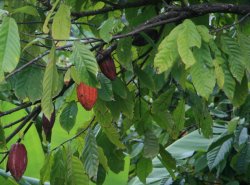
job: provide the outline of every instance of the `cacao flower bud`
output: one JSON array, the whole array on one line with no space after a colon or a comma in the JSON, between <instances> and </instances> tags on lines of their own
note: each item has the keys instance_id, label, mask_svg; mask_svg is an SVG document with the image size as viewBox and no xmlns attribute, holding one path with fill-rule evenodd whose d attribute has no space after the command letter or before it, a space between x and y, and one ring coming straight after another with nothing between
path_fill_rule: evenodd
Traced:
<instances>
[{"instance_id":1,"label":"cacao flower bud","mask_svg":"<svg viewBox=\"0 0 250 185\"><path fill-rule=\"evenodd\" d=\"M77 87L77 95L78 99L81 104L87 111L91 110L95 103L97 99L97 89L93 87L87 85L83 83L80 83Z\"/></svg>"},{"instance_id":2,"label":"cacao flower bud","mask_svg":"<svg viewBox=\"0 0 250 185\"><path fill-rule=\"evenodd\" d=\"M114 61L110 55L106 57L102 60L103 61L98 62L100 68L102 72L105 76L111 80L114 80L116 77L116 68L115 66Z\"/></svg>"},{"instance_id":3,"label":"cacao flower bud","mask_svg":"<svg viewBox=\"0 0 250 185\"><path fill-rule=\"evenodd\" d=\"M42 125L45 135L48 136L52 129L55 121L55 108L53 112L51 115L50 120L48 120L46 116L43 114L42 121Z\"/></svg>"},{"instance_id":4,"label":"cacao flower bud","mask_svg":"<svg viewBox=\"0 0 250 185\"><path fill-rule=\"evenodd\" d=\"M9 154L7 164L7 171L10 171L11 175L13 176L16 181L19 181L24 173L26 169L28 160L27 157L27 153L26 149L24 145L19 143L17 143L12 145Z\"/></svg>"}]
</instances>

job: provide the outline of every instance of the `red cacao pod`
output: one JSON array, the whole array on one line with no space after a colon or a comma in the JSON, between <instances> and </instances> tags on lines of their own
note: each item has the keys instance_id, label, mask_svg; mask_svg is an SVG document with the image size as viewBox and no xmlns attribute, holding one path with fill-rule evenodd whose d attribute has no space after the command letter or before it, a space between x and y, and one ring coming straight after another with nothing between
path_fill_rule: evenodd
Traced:
<instances>
[{"instance_id":1,"label":"red cacao pod","mask_svg":"<svg viewBox=\"0 0 250 185\"><path fill-rule=\"evenodd\" d=\"M46 116L43 114L42 121L42 125L45 135L48 136L49 132L50 134L53 127L55 120L55 108L53 112L51 115L50 120L48 120Z\"/></svg>"},{"instance_id":2,"label":"red cacao pod","mask_svg":"<svg viewBox=\"0 0 250 185\"><path fill-rule=\"evenodd\" d=\"M19 181L24 173L26 169L28 160L27 157L27 153L26 149L24 145L19 143L17 143L12 145L9 154L7 164L7 171L10 171L11 175L13 176L16 181Z\"/></svg>"},{"instance_id":3,"label":"red cacao pod","mask_svg":"<svg viewBox=\"0 0 250 185\"><path fill-rule=\"evenodd\" d=\"M114 61L111 56L108 56L106 57L102 60L99 62L98 63L101 70L104 75L111 80L114 80L116 77L116 68L114 62Z\"/></svg>"},{"instance_id":4,"label":"red cacao pod","mask_svg":"<svg viewBox=\"0 0 250 185\"><path fill-rule=\"evenodd\" d=\"M97 99L97 89L93 87L87 85L83 83L80 83L77 87L77 95L78 99L81 104L87 111L91 110L95 103Z\"/></svg>"}]
</instances>

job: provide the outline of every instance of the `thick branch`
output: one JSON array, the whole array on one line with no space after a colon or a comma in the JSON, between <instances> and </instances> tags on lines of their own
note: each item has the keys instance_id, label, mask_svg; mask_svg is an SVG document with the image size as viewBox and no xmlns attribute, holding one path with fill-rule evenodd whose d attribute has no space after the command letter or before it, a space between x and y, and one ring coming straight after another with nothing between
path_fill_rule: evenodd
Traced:
<instances>
[{"instance_id":1,"label":"thick branch","mask_svg":"<svg viewBox=\"0 0 250 185\"><path fill-rule=\"evenodd\" d=\"M72 12L71 15L77 18L83 17L86 16L91 16L95 15L102 14L112 11L125 9L130 8L132 8L144 6L157 4L158 2L162 2L158 0L139 0L135 2L130 2L123 4L116 4L115 6L107 7L101 9L89 11L79 12Z\"/></svg>"}]
</instances>

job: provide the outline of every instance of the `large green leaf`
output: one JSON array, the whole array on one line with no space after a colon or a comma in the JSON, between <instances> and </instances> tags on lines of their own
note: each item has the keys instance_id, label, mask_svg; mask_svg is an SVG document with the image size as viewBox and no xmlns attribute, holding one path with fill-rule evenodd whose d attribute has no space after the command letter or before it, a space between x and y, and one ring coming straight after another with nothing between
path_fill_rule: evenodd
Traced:
<instances>
[{"instance_id":1,"label":"large green leaf","mask_svg":"<svg viewBox=\"0 0 250 185\"><path fill-rule=\"evenodd\" d=\"M231 138L227 140L222 144L216 147L215 147L211 150L207 152L207 156L208 166L210 170L210 171L219 165L220 163L221 162L226 159L227 155L229 152L232 146L232 138Z\"/></svg>"},{"instance_id":2,"label":"large green leaf","mask_svg":"<svg viewBox=\"0 0 250 185\"><path fill-rule=\"evenodd\" d=\"M185 103L184 99L181 99L178 104L176 108L173 113L173 117L175 124L175 128L178 130L176 131L180 131L184 128L185 118Z\"/></svg>"},{"instance_id":3,"label":"large green leaf","mask_svg":"<svg viewBox=\"0 0 250 185\"><path fill-rule=\"evenodd\" d=\"M43 32L45 33L49 33L50 29L49 31L48 25L51 17L55 9L60 1L61 0L56 0L53 5L51 9L48 13L44 22L43 27Z\"/></svg>"},{"instance_id":4,"label":"large green leaf","mask_svg":"<svg viewBox=\"0 0 250 185\"><path fill-rule=\"evenodd\" d=\"M143 156L146 158L152 158L156 157L159 151L159 146L157 137L155 136L153 132L149 130L145 133L144 146Z\"/></svg>"},{"instance_id":5,"label":"large green leaf","mask_svg":"<svg viewBox=\"0 0 250 185\"><path fill-rule=\"evenodd\" d=\"M28 99L32 102L36 102L34 101L41 99L43 90L43 85L42 78L43 80L44 71L35 67L30 67L26 69L25 69L20 73L17 76L14 80L15 80L15 93L18 98L22 100L26 99L24 98L30 98Z\"/></svg>"},{"instance_id":6,"label":"large green leaf","mask_svg":"<svg viewBox=\"0 0 250 185\"><path fill-rule=\"evenodd\" d=\"M170 34L166 37L164 39L160 44L158 48L158 52L155 57L154 62L154 66L157 70L158 73L161 73L170 69L171 69L178 57L177 44L177 39L178 35L183 28L183 25L181 24L173 29Z\"/></svg>"},{"instance_id":7,"label":"large green leaf","mask_svg":"<svg viewBox=\"0 0 250 185\"><path fill-rule=\"evenodd\" d=\"M72 167L71 168L72 171L71 176L72 174L71 179L71 181L70 185L89 185L89 180L88 176L84 173L84 170L83 165L80 159L74 156L72 156L71 163Z\"/></svg>"},{"instance_id":8,"label":"large green leaf","mask_svg":"<svg viewBox=\"0 0 250 185\"><path fill-rule=\"evenodd\" d=\"M0 80L1 82L4 78L4 72L12 72L16 67L18 63L20 55L20 41L17 24L13 18L5 17L4 16L0 29L0 76Z\"/></svg>"},{"instance_id":9,"label":"large green leaf","mask_svg":"<svg viewBox=\"0 0 250 185\"><path fill-rule=\"evenodd\" d=\"M44 163L40 171L40 179L42 185L45 181L49 181L50 177L51 169L53 160L53 156L51 152L50 154L46 155L44 161Z\"/></svg>"},{"instance_id":10,"label":"large green leaf","mask_svg":"<svg viewBox=\"0 0 250 185\"><path fill-rule=\"evenodd\" d=\"M203 97L207 99L208 99L210 95L213 91L213 89L215 85L215 74L214 69L209 66L212 65L212 58L210 53L209 48L204 46L200 49L196 49L194 53L197 61L191 68L190 72L192 77L192 81L197 92Z\"/></svg>"},{"instance_id":11,"label":"large green leaf","mask_svg":"<svg viewBox=\"0 0 250 185\"><path fill-rule=\"evenodd\" d=\"M151 159L143 158L144 157L140 158L136 166L136 171L137 175L141 181L145 184L146 184L146 178L151 172L153 168Z\"/></svg>"},{"instance_id":12,"label":"large green leaf","mask_svg":"<svg viewBox=\"0 0 250 185\"><path fill-rule=\"evenodd\" d=\"M64 130L67 130L65 131L70 132L70 130L74 127L76 119L76 114L77 116L78 109L77 105L75 101L71 101L73 102L68 103L66 107L63 110L60 115L60 123Z\"/></svg>"},{"instance_id":13,"label":"large green leaf","mask_svg":"<svg viewBox=\"0 0 250 185\"><path fill-rule=\"evenodd\" d=\"M74 43L73 52L70 58L70 61L75 65L76 73L72 78L73 78L75 82L79 83L82 82L88 85L95 86L97 86L97 78L96 80L98 70L98 66L95 58L93 54L87 47L87 46L82 43L78 42L76 42Z\"/></svg>"},{"instance_id":14,"label":"large green leaf","mask_svg":"<svg viewBox=\"0 0 250 185\"><path fill-rule=\"evenodd\" d=\"M42 110L45 116L49 119L50 119L51 115L54 110L52 99L56 92L57 93L59 88L58 84L59 76L57 71L55 54L55 50L54 46L51 50L49 57L49 61L46 68L43 80L43 90L41 102Z\"/></svg>"},{"instance_id":15,"label":"large green leaf","mask_svg":"<svg viewBox=\"0 0 250 185\"><path fill-rule=\"evenodd\" d=\"M226 64L222 65L222 66L224 74L224 83L223 90L228 98L232 100L234 96L235 86L236 86L236 82L229 70Z\"/></svg>"},{"instance_id":16,"label":"large green leaf","mask_svg":"<svg viewBox=\"0 0 250 185\"><path fill-rule=\"evenodd\" d=\"M114 100L112 86L111 82L105 75L101 74L99 74L98 77L99 80L101 85L101 89L98 89L98 97L103 100L106 101L110 101Z\"/></svg>"},{"instance_id":17,"label":"large green leaf","mask_svg":"<svg viewBox=\"0 0 250 185\"><path fill-rule=\"evenodd\" d=\"M89 178L96 177L98 169L99 162L98 155L98 147L97 145L95 136L92 130L89 130L88 134L86 138L84 149L81 157L81 161L83 161L84 166L85 170L87 173L89 177Z\"/></svg>"},{"instance_id":18,"label":"large green leaf","mask_svg":"<svg viewBox=\"0 0 250 185\"><path fill-rule=\"evenodd\" d=\"M245 74L243 78L241 82L242 83L236 82L236 84L233 100L233 105L236 107L238 107L244 103L248 95L248 79L246 75Z\"/></svg>"},{"instance_id":19,"label":"large green leaf","mask_svg":"<svg viewBox=\"0 0 250 185\"><path fill-rule=\"evenodd\" d=\"M183 28L180 32L177 39L178 51L180 55L182 60L185 64L186 68L188 68L194 64L195 64L196 60L191 50L191 48L196 46L196 47L200 48L201 46L201 37L195 25L192 21L187 19L183 23Z\"/></svg>"},{"instance_id":20,"label":"large green leaf","mask_svg":"<svg viewBox=\"0 0 250 185\"><path fill-rule=\"evenodd\" d=\"M64 4L61 4L59 8L54 17L52 25L52 36L54 39L61 40L66 40L69 38L70 34L71 23L70 12L70 7ZM62 46L66 44L66 41L61 41L56 44L58 46Z\"/></svg>"},{"instance_id":21,"label":"large green leaf","mask_svg":"<svg viewBox=\"0 0 250 185\"><path fill-rule=\"evenodd\" d=\"M13 10L13 14L19 13L23 13L34 16L39 16L39 14L36 8L32 6L24 6Z\"/></svg>"},{"instance_id":22,"label":"large green leaf","mask_svg":"<svg viewBox=\"0 0 250 185\"><path fill-rule=\"evenodd\" d=\"M245 66L244 55L243 55L239 45L235 40L227 36L222 36L221 39L222 48L225 53L230 57L228 59L229 63L229 67L232 74L236 79L239 82L241 82L245 72Z\"/></svg>"},{"instance_id":23,"label":"large green leaf","mask_svg":"<svg viewBox=\"0 0 250 185\"><path fill-rule=\"evenodd\" d=\"M101 26L100 27L100 36L104 41L108 43L109 42L111 41L112 37L113 29L114 25L114 21L115 21L114 17L110 17L110 18L103 22Z\"/></svg>"}]
</instances>

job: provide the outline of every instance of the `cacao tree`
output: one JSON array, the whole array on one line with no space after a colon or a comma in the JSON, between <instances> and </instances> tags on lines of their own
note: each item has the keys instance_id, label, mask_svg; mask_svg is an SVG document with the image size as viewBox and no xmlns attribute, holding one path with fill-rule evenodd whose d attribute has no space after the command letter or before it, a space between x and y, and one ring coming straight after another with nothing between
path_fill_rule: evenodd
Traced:
<instances>
[{"instance_id":1,"label":"cacao tree","mask_svg":"<svg viewBox=\"0 0 250 185\"><path fill-rule=\"evenodd\" d=\"M250 184L250 139L249 135L250 109L249 81L250 63L250 3L246 0L227 1L219 0L104 0L1 0L0 5L0 184L20 185L87 185L100 184L140 185L144 184L159 185L181 184L198 185L210 184L217 185L239 185Z\"/></svg>"}]
</instances>

